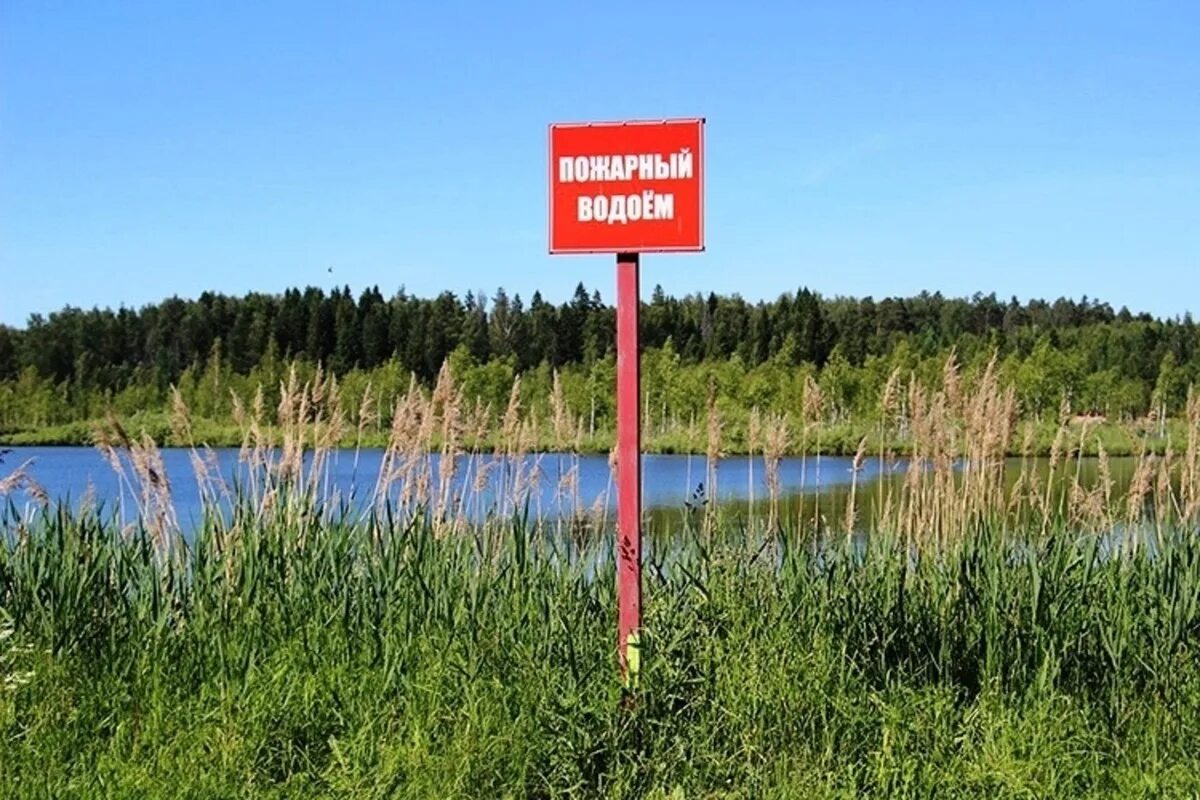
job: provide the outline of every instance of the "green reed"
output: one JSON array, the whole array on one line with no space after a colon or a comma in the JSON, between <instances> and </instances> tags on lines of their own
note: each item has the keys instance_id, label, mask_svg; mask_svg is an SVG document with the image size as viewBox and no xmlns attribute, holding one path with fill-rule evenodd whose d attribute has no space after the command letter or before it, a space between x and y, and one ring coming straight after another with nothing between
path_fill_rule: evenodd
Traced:
<instances>
[{"instance_id":1,"label":"green reed","mask_svg":"<svg viewBox=\"0 0 1200 800\"><path fill-rule=\"evenodd\" d=\"M75 516L61 509L21 518L9 507L0 557L0 607L13 632L0 642L0 663L9 674L0 692L0 767L12 796L670 796L838 796L862 793L950 796L1167 794L1200 778L1194 743L1200 728L1200 675L1194 659L1200 623L1200 542L1182 528L1138 548L1057 526L1047 535L1024 535L996 520L944 545L919 547L885 534L818 545L792 531L769 536L727 525L652 547L645 585L646 629L641 690L623 703L615 673L614 580L609 539L575 544L521 518L494 521L447 537L421 518L351 517L295 502L286 516L256 520L248 503L231 516L211 515L193 538L163 542L147 528L121 528L96 510Z\"/></svg>"},{"instance_id":2,"label":"green reed","mask_svg":"<svg viewBox=\"0 0 1200 800\"><path fill-rule=\"evenodd\" d=\"M345 428L334 382L289 385L277 416L285 438L278 452L262 431L261 402L246 416L239 478L228 482L194 442L194 464L208 508L200 528L185 537L175 517L161 458L149 436L131 437L116 419L97 441L138 507L71 511L33 492L41 510L26 512L10 497L0 515L0 785L13 797L905 797L1188 796L1200 782L1200 538L1200 394L1189 397L1187 433L1173 456L1139 456L1127 488L1119 489L1103 454L1088 481L1079 455L1090 431L1063 418L1046 471L1025 460L1014 482L1003 468L1015 431L1013 398L988 374L968 393L949 361L940 390L908 387L903 422L912 443L909 467L873 491L870 508L757 515L711 504L668 531L647 529L641 674L637 695L623 697L616 672L613 544L609 526L588 524L568 473L559 477L571 523L539 522L530 511L531 476L520 467L529 439L516 391L504 416L504 445L490 454L469 443L458 391L446 372L431 399L413 389L397 406L383 470L371 497L336 500L323 491L322 465ZM435 439L443 456L467 455L474 470L500 470L505 500L477 520L455 509L479 509L470 496L447 496L452 460L429 461ZM710 472L722 448L722 421L714 404L708 426ZM28 488L31 479L18 468L3 485ZM181 405L175 425L186 442L190 425Z\"/></svg>"}]
</instances>

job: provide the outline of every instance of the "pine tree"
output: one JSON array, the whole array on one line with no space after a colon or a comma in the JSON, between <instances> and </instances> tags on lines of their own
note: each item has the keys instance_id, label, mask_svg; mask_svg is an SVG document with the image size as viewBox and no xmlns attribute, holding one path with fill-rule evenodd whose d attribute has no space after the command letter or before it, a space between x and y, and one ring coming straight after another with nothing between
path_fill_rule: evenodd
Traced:
<instances>
[{"instance_id":1,"label":"pine tree","mask_svg":"<svg viewBox=\"0 0 1200 800\"><path fill-rule=\"evenodd\" d=\"M12 380L17 376L18 368L16 336L13 330L6 326L0 324L0 380Z\"/></svg>"}]
</instances>

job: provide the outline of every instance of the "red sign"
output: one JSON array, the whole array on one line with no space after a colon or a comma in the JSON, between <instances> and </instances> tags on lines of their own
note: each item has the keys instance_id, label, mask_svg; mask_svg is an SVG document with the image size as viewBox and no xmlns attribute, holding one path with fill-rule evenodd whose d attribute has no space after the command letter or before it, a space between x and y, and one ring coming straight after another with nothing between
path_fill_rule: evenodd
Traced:
<instances>
[{"instance_id":1,"label":"red sign","mask_svg":"<svg viewBox=\"0 0 1200 800\"><path fill-rule=\"evenodd\" d=\"M551 253L703 251L703 119L684 120L550 125L549 202L549 249Z\"/></svg>"}]
</instances>

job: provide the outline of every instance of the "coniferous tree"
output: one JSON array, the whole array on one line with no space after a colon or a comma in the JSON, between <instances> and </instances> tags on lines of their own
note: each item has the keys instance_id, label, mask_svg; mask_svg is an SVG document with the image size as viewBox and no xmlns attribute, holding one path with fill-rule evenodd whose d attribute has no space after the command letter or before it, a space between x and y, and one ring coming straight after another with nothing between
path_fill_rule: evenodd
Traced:
<instances>
[{"instance_id":1,"label":"coniferous tree","mask_svg":"<svg viewBox=\"0 0 1200 800\"><path fill-rule=\"evenodd\" d=\"M332 298L334 308L333 319L335 344L333 358L330 364L335 371L341 373L357 367L361 364L363 348L362 328L357 305L353 299L351 291L347 285L340 294L335 291Z\"/></svg>"},{"instance_id":2,"label":"coniferous tree","mask_svg":"<svg viewBox=\"0 0 1200 800\"><path fill-rule=\"evenodd\" d=\"M500 286L493 297L488 327L489 343L489 348L492 355L498 358L507 358L514 355L515 351L514 328L514 314L507 294L504 289Z\"/></svg>"},{"instance_id":3,"label":"coniferous tree","mask_svg":"<svg viewBox=\"0 0 1200 800\"><path fill-rule=\"evenodd\" d=\"M613 357L615 310L581 284L566 302L555 306L536 293L529 307L498 289L489 307L482 293L469 292L462 303L450 291L431 299L411 297L402 288L387 299L373 286L354 299L349 290L289 289L279 296L257 293L234 297L207 291L194 300L172 298L138 309L64 309L31 317L24 329L0 328L0 419L75 420L94 413L119 394L130 409L150 408L165 399L172 383L200 392L219 338L221 381L276 378L289 359L322 364L339 374L386 367L398 387L410 370L428 384L450 353L460 346L476 383L492 394L506 368L526 373L546 364L526 385L549 386L549 368L561 371L569 401L603 417L605 406L585 390ZM1065 396L1074 410L1129 417L1146 411L1154 397L1160 412L1180 413L1188 385L1200 378L1200 332L1191 316L1163 320L1086 298L1000 302L993 294L954 299L930 292L907 298L824 298L805 287L768 302L696 293L674 298L656 286L644 307L642 341L654 364L663 364L668 345L678 371L661 377L685 382L714 369L728 386L759 368L822 372L836 349L837 365L827 378L845 413L869 409L869 399L891 367L937 377L930 364L954 352L966 371L979 370L997 353L1005 377L1016 385L1024 413L1053 415ZM762 372L744 399L776 397L781 388L764 389L767 383L792 379ZM674 413L686 413L684 397L706 394L703 381L665 396ZM708 360L694 375L688 367Z\"/></svg>"},{"instance_id":4,"label":"coniferous tree","mask_svg":"<svg viewBox=\"0 0 1200 800\"><path fill-rule=\"evenodd\" d=\"M311 361L328 364L334 349L335 340L334 317L332 306L326 299L322 290L310 288L306 293L305 302L307 309L307 329L304 355Z\"/></svg>"},{"instance_id":5,"label":"coniferous tree","mask_svg":"<svg viewBox=\"0 0 1200 800\"><path fill-rule=\"evenodd\" d=\"M468 292L465 299L464 318L460 341L466 347L467 351L478 364L488 360L490 352L490 344L485 296L481 293Z\"/></svg>"},{"instance_id":6,"label":"coniferous tree","mask_svg":"<svg viewBox=\"0 0 1200 800\"><path fill-rule=\"evenodd\" d=\"M529 369L544 361L555 368L562 363L561 357L560 344L556 334L558 327L558 315L554 307L544 301L540 292L535 291L531 299L529 312L530 324L530 347L526 354L526 360L522 362L522 370Z\"/></svg>"},{"instance_id":7,"label":"coniferous tree","mask_svg":"<svg viewBox=\"0 0 1200 800\"><path fill-rule=\"evenodd\" d=\"M0 380L10 380L16 377L18 370L18 362L16 336L11 328L0 324Z\"/></svg>"},{"instance_id":8,"label":"coniferous tree","mask_svg":"<svg viewBox=\"0 0 1200 800\"><path fill-rule=\"evenodd\" d=\"M376 286L360 296L359 312L362 323L363 342L362 346L364 367L373 368L384 363L391 355L389 307Z\"/></svg>"}]
</instances>

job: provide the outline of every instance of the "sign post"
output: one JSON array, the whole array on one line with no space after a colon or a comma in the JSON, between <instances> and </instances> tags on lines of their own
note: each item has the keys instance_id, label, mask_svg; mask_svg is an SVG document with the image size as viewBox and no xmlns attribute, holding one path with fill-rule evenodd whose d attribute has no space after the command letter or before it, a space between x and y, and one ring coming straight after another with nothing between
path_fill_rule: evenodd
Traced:
<instances>
[{"instance_id":1,"label":"sign post","mask_svg":"<svg viewBox=\"0 0 1200 800\"><path fill-rule=\"evenodd\" d=\"M617 490L618 494L617 537L618 653L621 674L628 688L633 688L638 674L638 651L641 610L641 471L639 309L639 254L622 253L617 255Z\"/></svg>"},{"instance_id":2,"label":"sign post","mask_svg":"<svg viewBox=\"0 0 1200 800\"><path fill-rule=\"evenodd\" d=\"M695 252L703 250L703 119L550 125L549 150L549 253L616 253L617 268L617 533L618 657L623 685L631 691L637 687L641 622L641 492L639 292L640 252Z\"/></svg>"}]
</instances>

